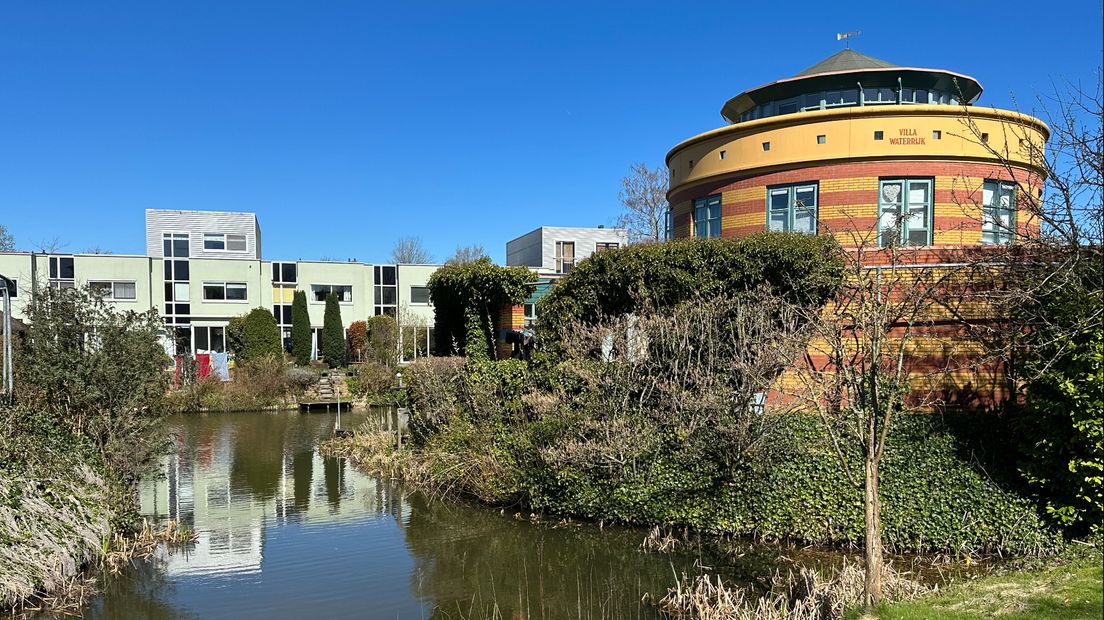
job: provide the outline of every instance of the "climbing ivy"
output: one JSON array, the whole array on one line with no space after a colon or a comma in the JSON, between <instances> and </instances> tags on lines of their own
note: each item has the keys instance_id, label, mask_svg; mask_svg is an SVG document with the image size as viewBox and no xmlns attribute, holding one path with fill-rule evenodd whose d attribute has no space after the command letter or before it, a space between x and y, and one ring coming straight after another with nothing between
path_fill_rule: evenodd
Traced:
<instances>
[{"instance_id":1,"label":"climbing ivy","mask_svg":"<svg viewBox=\"0 0 1104 620\"><path fill-rule=\"evenodd\" d=\"M466 354L470 336L481 332L483 341L487 342L487 356L493 354L494 331L502 307L521 304L529 294L529 283L536 281L536 274L524 267L504 267L493 264L489 258L484 257L471 262L447 264L439 268L429 279L428 286L435 313L435 328L434 333L436 353L440 355Z\"/></svg>"}]
</instances>

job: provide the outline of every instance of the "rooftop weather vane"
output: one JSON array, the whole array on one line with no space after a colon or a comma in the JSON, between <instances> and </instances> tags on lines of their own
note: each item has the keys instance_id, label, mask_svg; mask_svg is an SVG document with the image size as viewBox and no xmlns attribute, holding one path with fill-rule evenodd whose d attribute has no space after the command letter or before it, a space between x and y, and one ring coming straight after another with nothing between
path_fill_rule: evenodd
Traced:
<instances>
[{"instance_id":1,"label":"rooftop weather vane","mask_svg":"<svg viewBox=\"0 0 1104 620\"><path fill-rule=\"evenodd\" d=\"M837 41L845 41L845 49L849 49L849 39L861 35L861 31L850 31L852 32L837 33Z\"/></svg>"}]
</instances>

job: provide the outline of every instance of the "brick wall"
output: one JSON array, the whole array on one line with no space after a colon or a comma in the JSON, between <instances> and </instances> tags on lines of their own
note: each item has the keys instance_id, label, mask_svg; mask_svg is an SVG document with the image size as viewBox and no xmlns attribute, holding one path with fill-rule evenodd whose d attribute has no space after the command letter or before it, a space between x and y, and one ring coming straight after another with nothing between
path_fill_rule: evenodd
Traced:
<instances>
[{"instance_id":1,"label":"brick wall","mask_svg":"<svg viewBox=\"0 0 1104 620\"><path fill-rule=\"evenodd\" d=\"M1016 170L1015 177L1005 167L996 164L938 161L878 161L845 163L808 167L697 186L670 196L674 211L674 235L679 238L692 236L692 199L718 193L722 194L722 237L740 237L766 230L767 192L769 186L817 182L819 233L835 235L846 246L858 246L864 238L875 239L878 205L879 179L909 177L934 178L933 215L933 239L935 245L967 245L981 243L981 188L986 179L1015 180L1036 192L1042 181L1028 170ZM1037 225L1029 221L1022 210L1017 223L1025 231Z\"/></svg>"}]
</instances>

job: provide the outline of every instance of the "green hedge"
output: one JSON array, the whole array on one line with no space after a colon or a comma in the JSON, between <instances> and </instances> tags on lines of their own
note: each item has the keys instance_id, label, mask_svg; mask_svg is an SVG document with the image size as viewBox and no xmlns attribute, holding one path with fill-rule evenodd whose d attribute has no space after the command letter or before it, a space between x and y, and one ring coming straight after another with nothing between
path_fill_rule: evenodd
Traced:
<instances>
[{"instance_id":1,"label":"green hedge","mask_svg":"<svg viewBox=\"0 0 1104 620\"><path fill-rule=\"evenodd\" d=\"M547 392L529 391L542 372L514 361L450 366L444 381L425 368L406 373L412 394L433 392L434 401L416 397L411 423L419 429L418 442L426 454L445 455L438 468L447 479L461 463L466 480L456 481L456 488L493 503L519 503L535 510L629 523L687 525L714 532L832 544L858 543L864 530L861 491L848 483L818 418L798 413L780 417L757 452L725 467L707 453L708 443L657 433L648 453L634 465L615 469L590 466L584 457L576 465L547 456L571 443L572 449L585 449L585 414L554 404L544 407L534 399L547 398ZM965 414L944 417L925 414L902 414L897 420L882 467L883 529L886 546L900 550L1035 552L1055 547L1060 540L1019 487L1005 421L993 415ZM856 454L854 477L861 481L860 460Z\"/></svg>"},{"instance_id":2,"label":"green hedge","mask_svg":"<svg viewBox=\"0 0 1104 620\"><path fill-rule=\"evenodd\" d=\"M727 471L682 450L678 441L668 441L646 467L612 479L569 468L552 471L535 462L527 498L538 509L637 523L669 523L728 533L833 544L860 542L863 530L862 492L847 481L818 418L792 413L767 438L769 454L759 462ZM927 414L907 414L899 417L881 469L882 517L885 544L892 548L954 551L997 550L1028 553L1053 548L1059 539L1044 523L1030 501L1002 477L994 480L993 473L1006 471L1007 463L984 456L978 451L1000 447L987 445L986 437L1003 442L1003 423L998 417L969 414L951 420ZM861 481L861 460L855 455L853 477Z\"/></svg>"}]
</instances>

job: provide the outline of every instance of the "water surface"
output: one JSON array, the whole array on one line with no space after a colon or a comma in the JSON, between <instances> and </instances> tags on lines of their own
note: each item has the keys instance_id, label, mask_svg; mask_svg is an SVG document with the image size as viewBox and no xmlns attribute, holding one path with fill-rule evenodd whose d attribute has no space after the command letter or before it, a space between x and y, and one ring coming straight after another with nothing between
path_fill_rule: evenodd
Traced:
<instances>
[{"instance_id":1,"label":"water surface","mask_svg":"<svg viewBox=\"0 0 1104 620\"><path fill-rule=\"evenodd\" d=\"M199 540L186 550L163 551L106 584L105 593L86 610L87 618L551 618L653 618L655 610L640 601L644 593L663 594L677 573L693 573L710 561L694 553L663 555L640 552L643 530L568 523L533 522L526 516L475 505L408 494L384 480L362 474L343 459L322 458L317 444L332 433L336 414L238 413L181 416L169 419L175 449L161 460L161 476L148 478L141 487L141 511L153 520L175 519L198 533ZM342 414L343 427L349 428L377 413Z\"/></svg>"}]
</instances>

